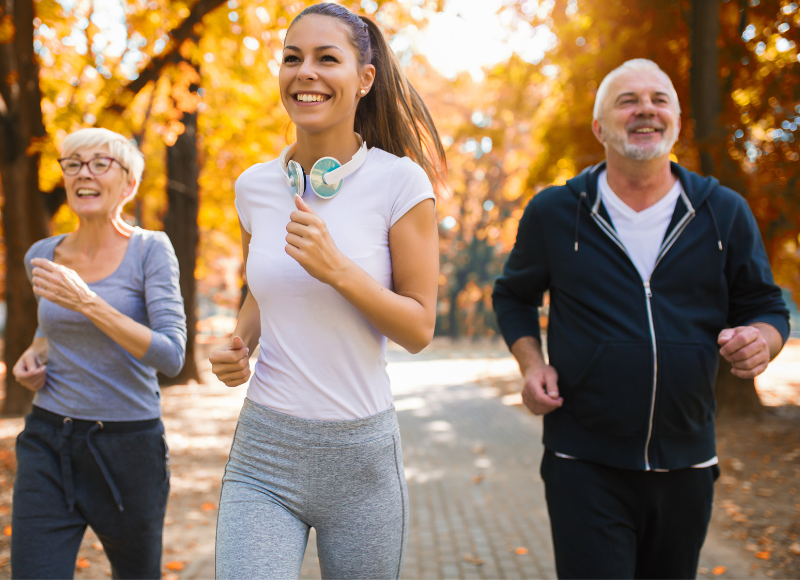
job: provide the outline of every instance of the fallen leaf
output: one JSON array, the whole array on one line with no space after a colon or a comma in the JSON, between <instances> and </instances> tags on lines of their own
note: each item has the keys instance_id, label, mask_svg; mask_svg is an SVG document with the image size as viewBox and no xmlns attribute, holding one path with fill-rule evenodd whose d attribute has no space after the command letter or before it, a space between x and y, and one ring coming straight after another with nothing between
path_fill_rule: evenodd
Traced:
<instances>
[{"instance_id":1,"label":"fallen leaf","mask_svg":"<svg viewBox=\"0 0 800 580\"><path fill-rule=\"evenodd\" d=\"M4 528L3 532L5 536L11 536L12 534L12 527L9 525Z\"/></svg>"},{"instance_id":2,"label":"fallen leaf","mask_svg":"<svg viewBox=\"0 0 800 580\"><path fill-rule=\"evenodd\" d=\"M88 559L84 558L79 558L76 563L76 568L81 569L85 569L90 567L91 563Z\"/></svg>"},{"instance_id":3,"label":"fallen leaf","mask_svg":"<svg viewBox=\"0 0 800 580\"><path fill-rule=\"evenodd\" d=\"M763 551L755 553L755 557L760 559L767 560L769 559L771 555L771 551Z\"/></svg>"},{"instance_id":4,"label":"fallen leaf","mask_svg":"<svg viewBox=\"0 0 800 580\"><path fill-rule=\"evenodd\" d=\"M790 545L788 549L791 553L796 555L800 555L800 542L795 542Z\"/></svg>"},{"instance_id":5,"label":"fallen leaf","mask_svg":"<svg viewBox=\"0 0 800 580\"><path fill-rule=\"evenodd\" d=\"M698 574L703 575L707 574L708 573L708 569L704 567L699 567L698 570Z\"/></svg>"},{"instance_id":6,"label":"fallen leaf","mask_svg":"<svg viewBox=\"0 0 800 580\"><path fill-rule=\"evenodd\" d=\"M771 497L774 493L772 489L766 488L760 488L756 491L756 495L763 497Z\"/></svg>"},{"instance_id":7,"label":"fallen leaf","mask_svg":"<svg viewBox=\"0 0 800 580\"><path fill-rule=\"evenodd\" d=\"M183 562L177 561L173 561L169 562L165 565L166 569L175 571L179 571L183 570L184 566Z\"/></svg>"},{"instance_id":8,"label":"fallen leaf","mask_svg":"<svg viewBox=\"0 0 800 580\"><path fill-rule=\"evenodd\" d=\"M712 573L712 574L717 576L722 574L726 572L726 567L724 566L717 566L713 568Z\"/></svg>"},{"instance_id":9,"label":"fallen leaf","mask_svg":"<svg viewBox=\"0 0 800 580\"><path fill-rule=\"evenodd\" d=\"M729 462L729 463L731 467L734 471L739 472L743 471L745 466L743 462L736 458L732 458Z\"/></svg>"},{"instance_id":10,"label":"fallen leaf","mask_svg":"<svg viewBox=\"0 0 800 580\"><path fill-rule=\"evenodd\" d=\"M516 554L519 555L524 555L528 553L528 549L524 547L517 547L515 551Z\"/></svg>"},{"instance_id":11,"label":"fallen leaf","mask_svg":"<svg viewBox=\"0 0 800 580\"><path fill-rule=\"evenodd\" d=\"M211 511L216 509L216 505L210 502L205 502L200 508L204 511Z\"/></svg>"},{"instance_id":12,"label":"fallen leaf","mask_svg":"<svg viewBox=\"0 0 800 580\"><path fill-rule=\"evenodd\" d=\"M774 534L777 528L775 525L771 525L764 529L764 534L769 535Z\"/></svg>"},{"instance_id":13,"label":"fallen leaf","mask_svg":"<svg viewBox=\"0 0 800 580\"><path fill-rule=\"evenodd\" d=\"M754 543L747 543L744 548L747 551L755 552L758 551L758 545Z\"/></svg>"},{"instance_id":14,"label":"fallen leaf","mask_svg":"<svg viewBox=\"0 0 800 580\"><path fill-rule=\"evenodd\" d=\"M93 543L92 546L95 550L102 551L103 551L103 547L102 545L99 541Z\"/></svg>"}]
</instances>

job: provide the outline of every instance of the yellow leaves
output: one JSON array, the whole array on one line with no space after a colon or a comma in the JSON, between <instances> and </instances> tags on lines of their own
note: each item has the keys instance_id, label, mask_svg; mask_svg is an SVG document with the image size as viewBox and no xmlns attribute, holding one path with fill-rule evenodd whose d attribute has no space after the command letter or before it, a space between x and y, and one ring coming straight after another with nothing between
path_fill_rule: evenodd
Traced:
<instances>
[{"instance_id":1,"label":"yellow leaves","mask_svg":"<svg viewBox=\"0 0 800 580\"><path fill-rule=\"evenodd\" d=\"M183 570L184 566L183 562L177 561L171 561L167 563L166 562L165 568L168 570L175 571L179 571Z\"/></svg>"},{"instance_id":2,"label":"yellow leaves","mask_svg":"<svg viewBox=\"0 0 800 580\"><path fill-rule=\"evenodd\" d=\"M751 100L751 95L749 90L741 89L742 88L734 90L731 94L731 97L734 101L739 107L744 107L749 105Z\"/></svg>"},{"instance_id":3,"label":"yellow leaves","mask_svg":"<svg viewBox=\"0 0 800 580\"><path fill-rule=\"evenodd\" d=\"M712 574L716 576L723 575L726 571L726 567L724 566L717 566L712 569Z\"/></svg>"},{"instance_id":4,"label":"yellow leaves","mask_svg":"<svg viewBox=\"0 0 800 580\"><path fill-rule=\"evenodd\" d=\"M771 555L771 551L761 551L755 553L755 557L764 560L769 560Z\"/></svg>"},{"instance_id":5,"label":"yellow leaves","mask_svg":"<svg viewBox=\"0 0 800 580\"><path fill-rule=\"evenodd\" d=\"M87 559L83 557L77 559L76 565L76 569L85 569L90 567L91 566L91 562Z\"/></svg>"},{"instance_id":6,"label":"yellow leaves","mask_svg":"<svg viewBox=\"0 0 800 580\"><path fill-rule=\"evenodd\" d=\"M14 41L16 29L14 23L13 18L10 14L5 14L0 20L0 44L8 44Z\"/></svg>"},{"instance_id":7,"label":"yellow leaves","mask_svg":"<svg viewBox=\"0 0 800 580\"><path fill-rule=\"evenodd\" d=\"M201 509L204 511L212 511L218 508L216 506L214 503L210 502L205 502L207 503L202 504Z\"/></svg>"},{"instance_id":8,"label":"yellow leaves","mask_svg":"<svg viewBox=\"0 0 800 580\"><path fill-rule=\"evenodd\" d=\"M3 530L3 534L6 536L11 536L12 534L12 527L9 525L7 525Z\"/></svg>"},{"instance_id":9,"label":"yellow leaves","mask_svg":"<svg viewBox=\"0 0 800 580\"><path fill-rule=\"evenodd\" d=\"M43 137L33 137L30 142L25 152L26 156L31 157L35 155L40 154L46 149L49 139L48 135Z\"/></svg>"},{"instance_id":10,"label":"yellow leaves","mask_svg":"<svg viewBox=\"0 0 800 580\"><path fill-rule=\"evenodd\" d=\"M524 547L517 547L515 550L515 554L520 555L524 555L528 554L528 549Z\"/></svg>"}]
</instances>

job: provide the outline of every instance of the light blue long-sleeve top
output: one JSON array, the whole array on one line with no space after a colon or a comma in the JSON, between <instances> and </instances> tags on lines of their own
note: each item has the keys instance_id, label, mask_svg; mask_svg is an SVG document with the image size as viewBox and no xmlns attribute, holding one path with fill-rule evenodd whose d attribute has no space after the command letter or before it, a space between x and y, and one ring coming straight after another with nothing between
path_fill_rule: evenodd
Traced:
<instances>
[{"instance_id":1,"label":"light blue long-sleeve top","mask_svg":"<svg viewBox=\"0 0 800 580\"><path fill-rule=\"evenodd\" d=\"M157 418L161 415L160 392L156 376L157 371L173 377L181 370L185 360L186 323L179 283L178 263L170 240L165 233L134 228L123 261L110 276L87 285L116 310L151 329L153 340L142 359L137 359L105 334L85 316L38 297L38 335L47 337L49 348L45 385L35 396L33 404L48 411L78 419L109 421L136 421ZM65 238L65 234L37 241L25 255L25 265L30 279L33 258L53 259L55 247Z\"/></svg>"}]
</instances>

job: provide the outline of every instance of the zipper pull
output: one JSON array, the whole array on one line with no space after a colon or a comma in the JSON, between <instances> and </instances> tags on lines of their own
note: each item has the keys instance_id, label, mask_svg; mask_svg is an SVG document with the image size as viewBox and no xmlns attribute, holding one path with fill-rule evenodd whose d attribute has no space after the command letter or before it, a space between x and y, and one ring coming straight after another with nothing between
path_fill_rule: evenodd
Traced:
<instances>
[{"instance_id":1,"label":"zipper pull","mask_svg":"<svg viewBox=\"0 0 800 580\"><path fill-rule=\"evenodd\" d=\"M644 284L646 295L649 298L653 297L652 296L652 294L649 281L645 281Z\"/></svg>"}]
</instances>

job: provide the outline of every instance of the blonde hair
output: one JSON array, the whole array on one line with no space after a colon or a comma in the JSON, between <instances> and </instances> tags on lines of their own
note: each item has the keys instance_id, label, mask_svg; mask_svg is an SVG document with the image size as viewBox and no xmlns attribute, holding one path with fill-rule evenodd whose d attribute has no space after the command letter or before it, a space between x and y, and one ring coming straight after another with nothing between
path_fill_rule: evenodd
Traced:
<instances>
[{"instance_id":1,"label":"blonde hair","mask_svg":"<svg viewBox=\"0 0 800 580\"><path fill-rule=\"evenodd\" d=\"M679 116L681 111L677 94L670 78L655 62L647 59L640 58L628 60L605 76L598 89L596 95L593 112L593 120L599 120L602 115L603 104L607 97L612 83L618 77L622 74L628 72L656 72L661 74L668 82L671 97L674 101Z\"/></svg>"},{"instance_id":2,"label":"blonde hair","mask_svg":"<svg viewBox=\"0 0 800 580\"><path fill-rule=\"evenodd\" d=\"M130 200L136 193L140 184L144 166L144 157L133 141L118 133L102 128L84 128L69 134L61 144L62 157L69 157L83 149L95 147L106 147L111 157L117 159L128 171L130 177L134 179L136 183L130 197L126 201Z\"/></svg>"}]
</instances>

